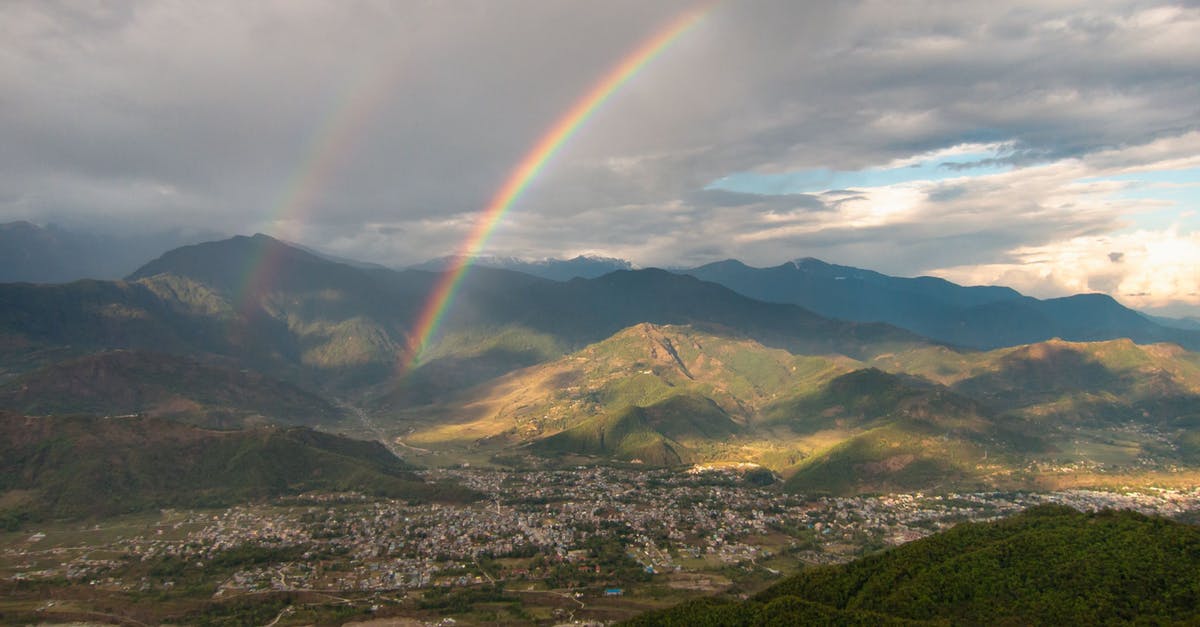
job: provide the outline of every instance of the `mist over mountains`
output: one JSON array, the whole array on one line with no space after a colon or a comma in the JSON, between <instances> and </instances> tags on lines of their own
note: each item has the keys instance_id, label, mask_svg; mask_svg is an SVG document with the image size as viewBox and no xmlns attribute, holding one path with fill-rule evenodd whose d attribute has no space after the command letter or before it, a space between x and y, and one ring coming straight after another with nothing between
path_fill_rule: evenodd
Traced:
<instances>
[{"instance_id":1,"label":"mist over mountains","mask_svg":"<svg viewBox=\"0 0 1200 627\"><path fill-rule=\"evenodd\" d=\"M83 279L120 279L149 260L173 248L220 237L218 233L177 229L137 234L133 233L114 233L91 229L68 228L52 224L40 226L24 221L0 223L0 282L60 283Z\"/></svg>"}]
</instances>

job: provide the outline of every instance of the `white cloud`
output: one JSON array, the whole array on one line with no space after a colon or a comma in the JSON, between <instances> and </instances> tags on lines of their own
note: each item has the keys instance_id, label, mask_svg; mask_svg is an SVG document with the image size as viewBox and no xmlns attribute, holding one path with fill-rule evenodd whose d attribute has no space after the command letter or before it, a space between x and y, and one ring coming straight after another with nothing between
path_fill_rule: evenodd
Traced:
<instances>
[{"instance_id":1,"label":"white cloud","mask_svg":"<svg viewBox=\"0 0 1200 627\"><path fill-rule=\"evenodd\" d=\"M1014 259L1013 263L966 266L933 270L931 274L964 284L991 284L1008 285L1035 296L1060 296L1066 294L1097 292L1108 293L1127 305L1137 308L1163 308L1184 304L1200 309L1200 233L1180 234L1175 228L1162 231L1139 230L1129 233L1091 237L1080 237L1043 246L1018 248L1011 253Z\"/></svg>"}]
</instances>

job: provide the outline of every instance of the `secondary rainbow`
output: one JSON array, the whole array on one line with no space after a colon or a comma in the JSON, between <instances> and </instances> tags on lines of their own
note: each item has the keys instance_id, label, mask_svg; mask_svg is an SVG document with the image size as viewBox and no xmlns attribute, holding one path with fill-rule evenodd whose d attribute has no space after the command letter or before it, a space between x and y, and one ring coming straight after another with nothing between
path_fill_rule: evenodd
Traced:
<instances>
[{"instance_id":1,"label":"secondary rainbow","mask_svg":"<svg viewBox=\"0 0 1200 627\"><path fill-rule=\"evenodd\" d=\"M472 258L485 244L500 221L543 167L604 102L670 45L699 22L711 9L710 5L681 15L643 43L614 67L550 127L508 177L481 213L468 236L451 259L426 301L410 336L407 356L401 365L401 374L415 366L441 323L454 298L457 289L470 267Z\"/></svg>"},{"instance_id":2,"label":"secondary rainbow","mask_svg":"<svg viewBox=\"0 0 1200 627\"><path fill-rule=\"evenodd\" d=\"M277 236L287 239L299 239L299 233L287 232L287 225L303 223L322 194L342 166L346 163L371 119L386 101L401 76L402 62L387 62L380 65L365 67L355 74L323 123L307 142L300 165L295 169L272 206L266 222L285 230ZM235 305L247 313L254 304L254 296L259 295L272 283L281 263L277 248L264 244L257 249L247 266L235 299Z\"/></svg>"}]
</instances>

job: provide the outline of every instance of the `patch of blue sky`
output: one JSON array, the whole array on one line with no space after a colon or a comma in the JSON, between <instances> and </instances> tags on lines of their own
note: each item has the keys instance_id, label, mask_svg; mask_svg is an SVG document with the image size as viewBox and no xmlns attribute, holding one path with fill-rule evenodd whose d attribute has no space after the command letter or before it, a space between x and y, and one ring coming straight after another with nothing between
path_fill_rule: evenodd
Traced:
<instances>
[{"instance_id":1,"label":"patch of blue sky","mask_svg":"<svg viewBox=\"0 0 1200 627\"><path fill-rule=\"evenodd\" d=\"M871 188L918 182L936 182L950 179L988 175L1010 171L1014 167L1009 163L998 159L995 152L954 154L952 158L932 158L901 166L884 166L847 171L819 168L777 173L737 172L713 181L705 188L761 195L776 195L826 192L830 190Z\"/></svg>"},{"instance_id":2,"label":"patch of blue sky","mask_svg":"<svg viewBox=\"0 0 1200 627\"><path fill-rule=\"evenodd\" d=\"M1122 191L1114 195L1119 198L1143 200L1165 201L1172 204L1163 208L1130 215L1129 218L1134 230L1138 229L1159 230L1176 227L1182 235L1200 230L1200 185L1195 187L1165 188L1149 188Z\"/></svg>"},{"instance_id":3,"label":"patch of blue sky","mask_svg":"<svg viewBox=\"0 0 1200 627\"><path fill-rule=\"evenodd\" d=\"M1083 182L1098 182L1111 181L1129 184L1112 195L1116 199L1161 201L1170 204L1162 209L1144 212L1129 216L1132 228L1127 230L1177 228L1184 233L1190 233L1200 228L1200 168L1150 170L1110 176L1085 178Z\"/></svg>"},{"instance_id":4,"label":"patch of blue sky","mask_svg":"<svg viewBox=\"0 0 1200 627\"><path fill-rule=\"evenodd\" d=\"M1160 183L1186 185L1193 185L1200 184L1200 166L1191 168L1169 169L1163 169L1134 172L1117 175L1085 178L1083 182L1097 182L1108 181L1129 182Z\"/></svg>"}]
</instances>

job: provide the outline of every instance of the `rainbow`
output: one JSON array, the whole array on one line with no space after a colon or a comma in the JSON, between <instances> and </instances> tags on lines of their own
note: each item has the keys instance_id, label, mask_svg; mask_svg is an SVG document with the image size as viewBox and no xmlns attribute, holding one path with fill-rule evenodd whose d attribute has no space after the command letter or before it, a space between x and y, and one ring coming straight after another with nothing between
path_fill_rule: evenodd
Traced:
<instances>
[{"instance_id":1,"label":"rainbow","mask_svg":"<svg viewBox=\"0 0 1200 627\"><path fill-rule=\"evenodd\" d=\"M300 164L289 178L264 221L267 225L296 224L305 220L323 191L344 164L372 118L394 90L395 84L402 75L400 63L388 63L380 66L366 68L356 73L324 122L308 140ZM254 298L273 282L281 264L277 248L263 245L254 253L235 295L235 305L244 315L252 309ZM299 239L299 233L284 232L278 235L285 239Z\"/></svg>"},{"instance_id":2,"label":"rainbow","mask_svg":"<svg viewBox=\"0 0 1200 627\"><path fill-rule=\"evenodd\" d=\"M615 66L549 128L511 173L483 210L472 229L440 276L422 309L410 337L406 361L400 366L402 374L416 366L452 303L456 292L472 263L473 257L482 249L500 221L552 157L611 96L681 36L698 23L712 8L708 5L681 15L643 43Z\"/></svg>"}]
</instances>

